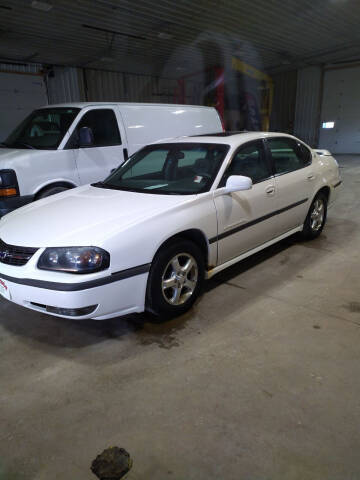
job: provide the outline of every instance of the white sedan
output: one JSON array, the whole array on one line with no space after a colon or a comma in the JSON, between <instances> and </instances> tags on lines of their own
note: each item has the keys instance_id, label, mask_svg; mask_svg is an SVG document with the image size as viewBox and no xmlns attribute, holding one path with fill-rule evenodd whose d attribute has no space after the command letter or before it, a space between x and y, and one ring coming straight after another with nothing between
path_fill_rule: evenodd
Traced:
<instances>
[{"instance_id":1,"label":"white sedan","mask_svg":"<svg viewBox=\"0 0 360 480\"><path fill-rule=\"evenodd\" d=\"M296 232L310 239L317 237L325 225L328 205L333 202L341 182L337 162L328 151L315 151L293 136L277 133L246 132L181 138L169 142L153 144L140 150L103 182L77 188L30 204L3 217L0 222L0 294L11 301L28 308L62 317L104 319L147 310L163 318L182 313L190 308L201 291L203 281L236 262Z\"/></svg>"}]
</instances>

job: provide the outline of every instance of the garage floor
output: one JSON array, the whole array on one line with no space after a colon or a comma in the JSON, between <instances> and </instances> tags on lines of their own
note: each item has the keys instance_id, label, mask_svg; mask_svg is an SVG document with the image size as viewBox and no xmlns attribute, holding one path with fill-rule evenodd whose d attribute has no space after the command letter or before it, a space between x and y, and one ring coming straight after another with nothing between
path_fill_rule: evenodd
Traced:
<instances>
[{"instance_id":1,"label":"garage floor","mask_svg":"<svg viewBox=\"0 0 360 480\"><path fill-rule=\"evenodd\" d=\"M339 202L330 212L327 226L322 236L311 244L289 239L224 272L208 283L207 292L191 313L165 325L150 324L144 316L100 322L71 322L28 311L0 299L0 478L5 480L83 480L95 478L89 470L92 459L106 447L116 445L127 448L135 461L129 479L315 480L360 479L360 249L360 157L339 156L344 181Z\"/></svg>"}]
</instances>

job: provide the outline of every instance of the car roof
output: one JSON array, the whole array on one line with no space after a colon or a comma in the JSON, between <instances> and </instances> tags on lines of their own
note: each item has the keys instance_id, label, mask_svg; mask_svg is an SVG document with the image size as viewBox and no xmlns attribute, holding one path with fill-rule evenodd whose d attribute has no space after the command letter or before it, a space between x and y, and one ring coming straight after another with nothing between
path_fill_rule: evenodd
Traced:
<instances>
[{"instance_id":1,"label":"car roof","mask_svg":"<svg viewBox=\"0 0 360 480\"><path fill-rule=\"evenodd\" d=\"M253 140L272 137L289 137L298 140L297 138L286 133L276 132L242 131L244 132L225 132L203 135L182 137L178 137L174 139L164 139L155 143L213 143L229 145L233 147L246 142Z\"/></svg>"}]
</instances>

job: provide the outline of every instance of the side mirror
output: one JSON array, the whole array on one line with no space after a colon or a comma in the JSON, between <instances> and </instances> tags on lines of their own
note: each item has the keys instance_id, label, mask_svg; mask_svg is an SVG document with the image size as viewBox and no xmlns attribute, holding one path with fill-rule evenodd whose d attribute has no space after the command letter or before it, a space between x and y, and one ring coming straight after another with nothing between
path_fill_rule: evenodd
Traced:
<instances>
[{"instance_id":1,"label":"side mirror","mask_svg":"<svg viewBox=\"0 0 360 480\"><path fill-rule=\"evenodd\" d=\"M94 142L94 137L92 129L88 127L85 126L80 128L78 133L79 137L79 146L80 148L89 147L93 146Z\"/></svg>"},{"instance_id":2,"label":"side mirror","mask_svg":"<svg viewBox=\"0 0 360 480\"><path fill-rule=\"evenodd\" d=\"M252 182L251 178L245 176L237 175L231 175L227 180L225 187L225 192L228 193L240 191L249 190L252 188Z\"/></svg>"}]
</instances>

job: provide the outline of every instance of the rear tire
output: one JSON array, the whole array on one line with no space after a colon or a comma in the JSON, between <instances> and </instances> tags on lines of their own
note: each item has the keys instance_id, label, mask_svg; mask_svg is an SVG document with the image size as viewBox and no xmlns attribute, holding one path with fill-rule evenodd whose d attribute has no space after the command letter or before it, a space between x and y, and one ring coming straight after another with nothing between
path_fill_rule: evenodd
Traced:
<instances>
[{"instance_id":1,"label":"rear tire","mask_svg":"<svg viewBox=\"0 0 360 480\"><path fill-rule=\"evenodd\" d=\"M45 190L37 196L37 199L40 199L48 197L55 194L60 193L69 189L68 187L60 186L53 186L55 187L51 187Z\"/></svg>"},{"instance_id":2,"label":"rear tire","mask_svg":"<svg viewBox=\"0 0 360 480\"><path fill-rule=\"evenodd\" d=\"M323 229L326 222L327 214L327 196L321 192L316 195L310 207L309 211L305 220L303 229L301 233L302 238L307 240L311 240L317 238L321 233Z\"/></svg>"},{"instance_id":3,"label":"rear tire","mask_svg":"<svg viewBox=\"0 0 360 480\"><path fill-rule=\"evenodd\" d=\"M204 255L198 246L192 242L184 239L180 239L163 247L157 254L153 260L149 275L147 288L146 301L146 310L157 316L156 321L164 321L173 317L184 313L190 309L201 292L204 280L205 266Z\"/></svg>"}]
</instances>

